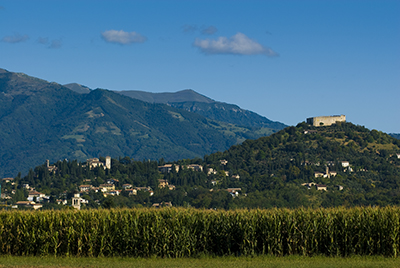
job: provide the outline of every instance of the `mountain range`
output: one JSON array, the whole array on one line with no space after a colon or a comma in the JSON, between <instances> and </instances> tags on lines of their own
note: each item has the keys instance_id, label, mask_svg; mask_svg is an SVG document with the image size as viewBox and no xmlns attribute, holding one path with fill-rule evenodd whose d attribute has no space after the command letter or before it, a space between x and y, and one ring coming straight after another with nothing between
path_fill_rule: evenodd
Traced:
<instances>
[{"instance_id":1,"label":"mountain range","mask_svg":"<svg viewBox=\"0 0 400 268\"><path fill-rule=\"evenodd\" d=\"M83 162L88 158L109 155L113 157L128 156L139 160L148 159L160 159L173 160L199 157L226 149L247 139L255 139L278 131L287 125L271 121L250 111L243 110L235 105L216 102L191 90L186 90L175 93L149 93L117 92L101 89L92 90L87 87L77 84L62 85L32 77L22 73L14 73L0 68L0 158L3 162L0 166L0 176L15 176L17 172L25 173L32 167L45 162L48 158L51 162L63 159L76 159Z\"/></svg>"},{"instance_id":2,"label":"mountain range","mask_svg":"<svg viewBox=\"0 0 400 268\"><path fill-rule=\"evenodd\" d=\"M275 130L279 130L288 126L284 124L272 121L251 111L243 109L236 105L216 101L200 94L190 89L184 90L172 93L154 93L136 90L114 91L120 94L149 103L159 103L166 104L173 107L196 113L211 119L225 122L242 126L260 128L269 128ZM90 88L75 83L63 85L76 92L86 94L90 92Z\"/></svg>"}]
</instances>

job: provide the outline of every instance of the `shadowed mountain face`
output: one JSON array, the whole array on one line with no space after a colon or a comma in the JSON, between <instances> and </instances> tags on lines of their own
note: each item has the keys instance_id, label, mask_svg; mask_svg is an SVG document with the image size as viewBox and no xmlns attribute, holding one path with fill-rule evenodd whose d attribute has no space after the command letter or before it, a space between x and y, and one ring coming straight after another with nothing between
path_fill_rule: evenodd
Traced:
<instances>
[{"instance_id":1,"label":"shadowed mountain face","mask_svg":"<svg viewBox=\"0 0 400 268\"><path fill-rule=\"evenodd\" d=\"M75 83L69 83L71 84L66 84L62 86L69 88L71 90L76 92L80 94L86 94L90 93L91 89L85 86Z\"/></svg>"},{"instance_id":2,"label":"shadowed mountain face","mask_svg":"<svg viewBox=\"0 0 400 268\"><path fill-rule=\"evenodd\" d=\"M200 157L213 152L226 150L232 145L239 143L249 138L253 139L271 133L271 129L261 129L257 132L250 128L213 120L200 115L166 105L146 102L124 96L111 91L96 89L82 95L56 83L52 83L25 75L0 69L0 157L2 164L0 168L0 176L15 176L19 171L25 173L32 167L44 163L47 158L52 162L61 159L77 159L84 162L87 158L108 155L113 157L126 156L141 160L163 158L167 160Z\"/></svg>"},{"instance_id":3,"label":"shadowed mountain face","mask_svg":"<svg viewBox=\"0 0 400 268\"><path fill-rule=\"evenodd\" d=\"M144 101L154 103L164 103L174 107L196 113L211 119L248 127L254 127L258 129L263 128L268 128L274 131L278 131L288 126L287 125L277 122L272 121L251 111L245 110L236 105L215 101L196 92L188 89L189 90L184 90L173 93L152 93L140 91L116 91L120 94Z\"/></svg>"},{"instance_id":4,"label":"shadowed mountain face","mask_svg":"<svg viewBox=\"0 0 400 268\"><path fill-rule=\"evenodd\" d=\"M172 93L152 93L148 92L131 90L123 91L116 91L116 92L126 96L144 101L154 103L165 103L163 104L171 103L184 102L188 101L195 102L211 103L215 102L215 101L192 90L188 89Z\"/></svg>"}]
</instances>

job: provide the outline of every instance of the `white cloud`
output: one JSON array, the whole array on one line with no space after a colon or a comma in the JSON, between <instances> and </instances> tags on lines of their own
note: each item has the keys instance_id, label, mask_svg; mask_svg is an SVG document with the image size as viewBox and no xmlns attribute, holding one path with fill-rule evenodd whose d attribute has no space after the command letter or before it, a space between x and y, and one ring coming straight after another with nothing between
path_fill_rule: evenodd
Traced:
<instances>
[{"instance_id":1,"label":"white cloud","mask_svg":"<svg viewBox=\"0 0 400 268\"><path fill-rule=\"evenodd\" d=\"M23 42L29 39L29 36L27 35L22 35L22 36L18 34L16 34L12 36L7 36L3 37L2 41L8 43L16 43Z\"/></svg>"},{"instance_id":2,"label":"white cloud","mask_svg":"<svg viewBox=\"0 0 400 268\"><path fill-rule=\"evenodd\" d=\"M193 44L194 46L199 48L202 53L209 54L225 54L248 55L255 55L278 56L278 54L271 49L262 45L255 41L249 38L242 33L238 32L237 34L229 38L225 37L220 37L216 40L207 39L203 39L196 38Z\"/></svg>"},{"instance_id":3,"label":"white cloud","mask_svg":"<svg viewBox=\"0 0 400 268\"><path fill-rule=\"evenodd\" d=\"M114 43L122 44L123 45L133 43L142 43L146 41L147 39L146 37L138 33L134 32L126 32L122 30L119 31L115 30L107 30L109 31L102 32L101 35L103 39L107 42Z\"/></svg>"}]
</instances>

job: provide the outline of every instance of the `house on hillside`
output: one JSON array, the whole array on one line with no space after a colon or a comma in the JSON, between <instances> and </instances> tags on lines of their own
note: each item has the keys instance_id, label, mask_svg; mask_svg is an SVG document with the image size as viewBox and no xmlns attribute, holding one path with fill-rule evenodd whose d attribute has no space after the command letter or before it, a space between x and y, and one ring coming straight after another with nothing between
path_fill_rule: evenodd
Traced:
<instances>
[{"instance_id":1,"label":"house on hillside","mask_svg":"<svg viewBox=\"0 0 400 268\"><path fill-rule=\"evenodd\" d=\"M158 168L159 172L164 173L168 173L172 171L173 167L175 167L175 171L178 172L179 172L180 166L178 165L168 164L166 164L162 166L158 166Z\"/></svg>"},{"instance_id":2,"label":"house on hillside","mask_svg":"<svg viewBox=\"0 0 400 268\"><path fill-rule=\"evenodd\" d=\"M159 186L157 187L161 188L168 187L169 190L174 190L176 187L173 185L169 184L167 180L163 179L159 179L158 182L159 180Z\"/></svg>"},{"instance_id":3,"label":"house on hillside","mask_svg":"<svg viewBox=\"0 0 400 268\"><path fill-rule=\"evenodd\" d=\"M113 184L118 186L119 182L119 180L112 178L107 180L107 184Z\"/></svg>"},{"instance_id":4,"label":"house on hillside","mask_svg":"<svg viewBox=\"0 0 400 268\"><path fill-rule=\"evenodd\" d=\"M306 134L310 134L317 133L317 130L304 130L304 132L302 133Z\"/></svg>"},{"instance_id":5,"label":"house on hillside","mask_svg":"<svg viewBox=\"0 0 400 268\"><path fill-rule=\"evenodd\" d=\"M314 177L316 178L321 177L328 178L333 177L337 175L337 172L335 171L330 171L328 166L327 165L325 173L317 172L314 173Z\"/></svg>"},{"instance_id":6,"label":"house on hillside","mask_svg":"<svg viewBox=\"0 0 400 268\"><path fill-rule=\"evenodd\" d=\"M28 207L32 208L36 210L42 207L42 204L38 204L32 201L19 201L15 203L17 204L16 205L17 209L19 207Z\"/></svg>"},{"instance_id":7,"label":"house on hillside","mask_svg":"<svg viewBox=\"0 0 400 268\"><path fill-rule=\"evenodd\" d=\"M90 188L91 190L93 186L91 185L81 185L80 184L79 189L81 192L86 192L90 190Z\"/></svg>"},{"instance_id":8,"label":"house on hillside","mask_svg":"<svg viewBox=\"0 0 400 268\"><path fill-rule=\"evenodd\" d=\"M345 168L350 166L349 161L342 161L340 162L342 166L343 167Z\"/></svg>"},{"instance_id":9,"label":"house on hillside","mask_svg":"<svg viewBox=\"0 0 400 268\"><path fill-rule=\"evenodd\" d=\"M62 200L64 199L58 199L56 200L57 204L61 205L59 204L66 205L67 204L67 200L66 199Z\"/></svg>"},{"instance_id":10,"label":"house on hillside","mask_svg":"<svg viewBox=\"0 0 400 268\"><path fill-rule=\"evenodd\" d=\"M171 184L169 184L168 187L169 190L175 190L176 188L176 186Z\"/></svg>"},{"instance_id":11,"label":"house on hillside","mask_svg":"<svg viewBox=\"0 0 400 268\"><path fill-rule=\"evenodd\" d=\"M216 174L217 174L217 170L216 170L212 168L208 168L207 171L207 175Z\"/></svg>"},{"instance_id":12,"label":"house on hillside","mask_svg":"<svg viewBox=\"0 0 400 268\"><path fill-rule=\"evenodd\" d=\"M31 189L30 185L26 183L23 183L22 186L22 188L29 190Z\"/></svg>"},{"instance_id":13,"label":"house on hillside","mask_svg":"<svg viewBox=\"0 0 400 268\"><path fill-rule=\"evenodd\" d=\"M322 184L318 184L313 182L309 183L303 183L300 185L305 186L309 189L312 189L310 188L314 187L318 190L323 190L327 191L327 186Z\"/></svg>"},{"instance_id":14,"label":"house on hillside","mask_svg":"<svg viewBox=\"0 0 400 268\"><path fill-rule=\"evenodd\" d=\"M44 199L49 199L49 197L42 193L38 192L34 190L28 193L28 197L27 200L30 201L34 201L39 202L43 200Z\"/></svg>"},{"instance_id":15,"label":"house on hillside","mask_svg":"<svg viewBox=\"0 0 400 268\"><path fill-rule=\"evenodd\" d=\"M138 191L144 191L149 192L150 196L154 195L154 193L151 188L152 187L146 186L148 187L135 187L134 189Z\"/></svg>"},{"instance_id":16,"label":"house on hillside","mask_svg":"<svg viewBox=\"0 0 400 268\"><path fill-rule=\"evenodd\" d=\"M12 197L6 193L1 193L0 196L1 199L8 199L6 200L12 199Z\"/></svg>"},{"instance_id":17,"label":"house on hillside","mask_svg":"<svg viewBox=\"0 0 400 268\"><path fill-rule=\"evenodd\" d=\"M168 181L164 179L159 179L159 181L158 179L159 183L158 187L160 188L163 188L167 186L168 186Z\"/></svg>"},{"instance_id":18,"label":"house on hillside","mask_svg":"<svg viewBox=\"0 0 400 268\"><path fill-rule=\"evenodd\" d=\"M239 192L241 192L241 188L228 188L225 190L233 196L231 197L235 197L239 196Z\"/></svg>"},{"instance_id":19,"label":"house on hillside","mask_svg":"<svg viewBox=\"0 0 400 268\"><path fill-rule=\"evenodd\" d=\"M317 190L322 190L327 191L327 186L322 184L317 184L315 185Z\"/></svg>"},{"instance_id":20,"label":"house on hillside","mask_svg":"<svg viewBox=\"0 0 400 268\"><path fill-rule=\"evenodd\" d=\"M300 185L305 186L309 189L311 189L311 187L312 187L317 184L313 182L309 183L303 183Z\"/></svg>"},{"instance_id":21,"label":"house on hillside","mask_svg":"<svg viewBox=\"0 0 400 268\"><path fill-rule=\"evenodd\" d=\"M191 169L195 171L201 171L202 173L203 169L203 166L196 164L190 164L192 165L188 165L187 168L190 169Z\"/></svg>"},{"instance_id":22,"label":"house on hillside","mask_svg":"<svg viewBox=\"0 0 400 268\"><path fill-rule=\"evenodd\" d=\"M122 187L125 191L126 190L132 188L132 185L130 184L123 184Z\"/></svg>"},{"instance_id":23,"label":"house on hillside","mask_svg":"<svg viewBox=\"0 0 400 268\"><path fill-rule=\"evenodd\" d=\"M154 208L170 207L172 207L172 202L162 202L160 203L155 203L151 206Z\"/></svg>"},{"instance_id":24,"label":"house on hillside","mask_svg":"<svg viewBox=\"0 0 400 268\"><path fill-rule=\"evenodd\" d=\"M115 190L115 185L113 184L100 184L99 187L100 188L102 192L108 192L114 190Z\"/></svg>"},{"instance_id":25,"label":"house on hillside","mask_svg":"<svg viewBox=\"0 0 400 268\"><path fill-rule=\"evenodd\" d=\"M128 196L137 195L137 190L135 189L127 189L124 191L128 193Z\"/></svg>"},{"instance_id":26,"label":"house on hillside","mask_svg":"<svg viewBox=\"0 0 400 268\"><path fill-rule=\"evenodd\" d=\"M14 178L3 178L2 181L4 183L6 183L13 182Z\"/></svg>"},{"instance_id":27,"label":"house on hillside","mask_svg":"<svg viewBox=\"0 0 400 268\"><path fill-rule=\"evenodd\" d=\"M116 196L121 195L119 194L123 191L121 190L112 190L108 192L108 195Z\"/></svg>"}]
</instances>

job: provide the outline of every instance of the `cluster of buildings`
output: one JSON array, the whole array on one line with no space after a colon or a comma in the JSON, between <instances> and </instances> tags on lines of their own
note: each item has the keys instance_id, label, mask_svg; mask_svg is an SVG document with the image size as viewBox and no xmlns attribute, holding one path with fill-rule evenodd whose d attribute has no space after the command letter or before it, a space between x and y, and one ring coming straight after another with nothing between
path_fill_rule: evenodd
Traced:
<instances>
[{"instance_id":1,"label":"cluster of buildings","mask_svg":"<svg viewBox=\"0 0 400 268\"><path fill-rule=\"evenodd\" d=\"M159 172L164 173L169 173L174 169L178 173L180 169L185 168L195 171L203 172L203 166L198 164L192 164L184 166L169 164L164 164L166 165L158 166L158 168ZM207 175L214 175L218 173L219 172L215 169L211 167L207 168ZM219 161L221 165L226 166L228 162L227 160L223 159ZM236 174L231 176L232 178L239 179L241 175ZM227 178L229 175L229 171L222 170L222 171ZM217 181L212 181L214 186L215 185Z\"/></svg>"},{"instance_id":2,"label":"cluster of buildings","mask_svg":"<svg viewBox=\"0 0 400 268\"><path fill-rule=\"evenodd\" d=\"M47 202L49 202L50 198L50 196L43 194L33 189L31 190L30 190L28 194L27 201L19 201L15 203L16 204L12 206L12 208L25 207L30 207L36 210L37 209L41 208L43 206L42 203Z\"/></svg>"},{"instance_id":3,"label":"cluster of buildings","mask_svg":"<svg viewBox=\"0 0 400 268\"><path fill-rule=\"evenodd\" d=\"M333 166L336 164L332 161L327 161L326 164L325 171L324 173L320 172L315 172L314 175L315 178L329 178L334 177L338 174L337 173L336 171L330 171L329 166ZM327 191L327 185L323 184L319 184L314 182L309 182L311 183L304 183L300 185L307 187L308 189L312 189L314 186L316 190L322 190ZM345 171L347 170L352 171L350 164L348 161L340 161L339 163L341 164L342 168L345 168L344 172ZM311 165L311 164L319 166L321 164L319 163L311 163L307 161L306 161L301 164L303 165ZM343 186L339 185L334 186L339 190L343 190Z\"/></svg>"}]
</instances>

